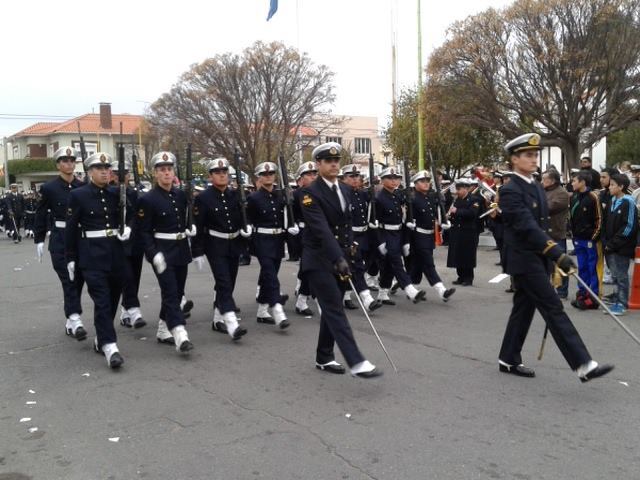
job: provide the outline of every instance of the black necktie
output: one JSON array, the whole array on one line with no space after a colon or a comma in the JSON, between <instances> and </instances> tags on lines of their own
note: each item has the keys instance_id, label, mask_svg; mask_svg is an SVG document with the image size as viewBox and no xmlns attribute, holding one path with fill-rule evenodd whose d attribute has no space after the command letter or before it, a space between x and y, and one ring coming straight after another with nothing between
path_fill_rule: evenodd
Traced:
<instances>
[{"instance_id":1,"label":"black necktie","mask_svg":"<svg viewBox=\"0 0 640 480\"><path fill-rule=\"evenodd\" d=\"M339 206L342 211L342 203L340 200L340 198L338 192L338 188L336 184L333 184L332 187L331 187Z\"/></svg>"}]
</instances>

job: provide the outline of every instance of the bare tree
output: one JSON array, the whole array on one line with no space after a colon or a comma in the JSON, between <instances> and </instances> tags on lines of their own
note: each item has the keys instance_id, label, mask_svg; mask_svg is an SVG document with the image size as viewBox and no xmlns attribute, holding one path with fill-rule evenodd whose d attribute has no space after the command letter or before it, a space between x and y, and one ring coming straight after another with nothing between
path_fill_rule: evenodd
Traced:
<instances>
[{"instance_id":1,"label":"bare tree","mask_svg":"<svg viewBox=\"0 0 640 480\"><path fill-rule=\"evenodd\" d=\"M528 129L538 130L547 144L561 146L570 166L575 165L581 152L604 137L621 129L640 118L640 0L519 0L504 11L489 10L453 25L446 43L433 54L428 68L429 80L435 97L442 99L446 108L461 121L475 126L494 129L509 137Z\"/></svg>"},{"instance_id":2,"label":"bare tree","mask_svg":"<svg viewBox=\"0 0 640 480\"><path fill-rule=\"evenodd\" d=\"M304 148L317 137L300 136L301 127L310 126L319 134L341 122L340 118L329 115L327 109L335 98L333 91L333 74L326 66L314 64L307 55L276 42L268 44L257 42L240 55L229 53L218 55L192 67L184 73L168 93L164 94L150 107L148 122L167 146L181 148L188 139L203 156L225 155L230 158L236 147L246 156L246 169L251 170L258 162L275 160L280 152L290 159L298 149ZM307 140L301 143L301 137Z\"/></svg>"}]
</instances>

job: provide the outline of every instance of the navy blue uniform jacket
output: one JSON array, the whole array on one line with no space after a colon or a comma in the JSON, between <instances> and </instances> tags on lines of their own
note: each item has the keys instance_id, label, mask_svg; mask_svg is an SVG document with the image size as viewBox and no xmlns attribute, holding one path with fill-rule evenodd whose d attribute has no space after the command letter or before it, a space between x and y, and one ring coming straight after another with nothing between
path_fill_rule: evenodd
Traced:
<instances>
[{"instance_id":1,"label":"navy blue uniform jacket","mask_svg":"<svg viewBox=\"0 0 640 480\"><path fill-rule=\"evenodd\" d=\"M301 190L301 207L305 223L305 228L303 232L303 250L300 268L302 272L317 270L322 270L334 272L334 266L340 258L350 259L348 254L353 243L352 221L351 214L351 188L339 182L339 187L346 203L345 211L342 210L338 197L328 186L322 177L318 177L312 184Z\"/></svg>"},{"instance_id":2,"label":"navy blue uniform jacket","mask_svg":"<svg viewBox=\"0 0 640 480\"><path fill-rule=\"evenodd\" d=\"M506 274L517 275L536 272L551 273L553 266L551 259L556 259L561 255L562 251L550 237L549 215L545 192L541 185L534 181L530 184L520 177L514 175L509 183L500 188L499 203L504 225L504 244L506 260Z\"/></svg>"}]
</instances>

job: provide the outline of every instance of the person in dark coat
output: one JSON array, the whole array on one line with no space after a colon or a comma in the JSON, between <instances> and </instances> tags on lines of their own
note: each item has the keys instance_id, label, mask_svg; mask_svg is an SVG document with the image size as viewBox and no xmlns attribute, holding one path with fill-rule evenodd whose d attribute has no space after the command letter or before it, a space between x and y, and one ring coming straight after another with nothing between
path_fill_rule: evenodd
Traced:
<instances>
[{"instance_id":1,"label":"person in dark coat","mask_svg":"<svg viewBox=\"0 0 640 480\"><path fill-rule=\"evenodd\" d=\"M71 191L82 187L84 183L74 177L76 158L80 155L72 147L63 146L54 153L54 157L59 174L58 178L45 183L40 187L40 200L36 208L34 223L34 242L39 263L44 255L44 244L48 230L50 233L48 247L52 265L60 281L63 292L63 302L66 321L65 330L66 334L78 340L86 339L87 333L81 319L82 310L81 299L81 293L84 283L81 271L77 271L72 282L69 277L65 257L65 240L64 236L68 201Z\"/></svg>"},{"instance_id":2,"label":"person in dark coat","mask_svg":"<svg viewBox=\"0 0 640 480\"><path fill-rule=\"evenodd\" d=\"M161 305L156 336L159 343L174 344L178 353L187 353L194 348L185 327L185 314L180 304L183 297L188 270L188 265L192 259L188 237L194 237L198 231L194 225L187 225L187 199L185 193L174 186L176 157L172 152L161 151L151 158L156 185L151 191L141 197L138 202L137 221L147 260L153 265L161 292Z\"/></svg>"},{"instance_id":3,"label":"person in dark coat","mask_svg":"<svg viewBox=\"0 0 640 480\"><path fill-rule=\"evenodd\" d=\"M478 241L478 217L481 207L479 201L476 197L469 194L471 184L467 178L456 179L456 198L447 213L451 223L447 261L447 267L456 269L457 279L451 284L465 286L471 286L474 279L474 269L476 265L476 260Z\"/></svg>"},{"instance_id":4,"label":"person in dark coat","mask_svg":"<svg viewBox=\"0 0 640 480\"><path fill-rule=\"evenodd\" d=\"M252 230L250 225L243 225L240 194L237 189L229 188L229 161L224 158L216 158L207 164L211 186L197 196L194 203L193 211L197 234L192 240L192 250L194 257L194 262L199 270L203 269L205 254L212 271L215 283L214 315L212 325L213 330L227 334L236 342L247 333L247 329L239 324L236 314L236 304L233 297L238 272L240 255L245 249L246 239L251 236Z\"/></svg>"},{"instance_id":5,"label":"person in dark coat","mask_svg":"<svg viewBox=\"0 0 640 480\"><path fill-rule=\"evenodd\" d=\"M535 377L534 370L524 366L521 351L536 309L540 312L559 349L571 368L583 382L605 375L613 369L613 365L599 364L593 360L576 329L565 312L562 303L549 280L554 264L565 273L575 270L575 263L548 235L549 213L545 194L541 185L531 175L537 170L540 147L540 135L531 132L509 142L505 147L515 174L509 183L501 188L499 203L505 227L505 245L507 260L507 273L512 275L516 290L513 300L513 306L505 332L498 358L500 372L526 377Z\"/></svg>"},{"instance_id":6,"label":"person in dark coat","mask_svg":"<svg viewBox=\"0 0 640 480\"><path fill-rule=\"evenodd\" d=\"M111 156L101 151L88 157L85 161L85 166L91 181L80 188L71 190L68 203L64 236L65 240L65 255L70 282L74 280L76 270L80 270L87 285L88 292L94 303L94 324L96 331L94 347L97 352L103 353L110 368L116 369L122 366L124 360L118 349L116 332L113 324L122 290L122 280L125 270L125 258L123 244L130 236L130 227L120 225L119 196L107 187L110 178Z\"/></svg>"},{"instance_id":7,"label":"person in dark coat","mask_svg":"<svg viewBox=\"0 0 640 480\"><path fill-rule=\"evenodd\" d=\"M319 177L307 187L302 189L301 206L305 223L301 268L303 275L307 277L312 293L316 298L320 308L320 328L316 353L316 368L327 372L339 374L345 373L345 368L335 360L334 345L336 342L350 369L350 374L363 378L372 378L382 375L382 371L366 359L357 346L342 303L344 291L344 282L338 277L350 277L351 273L349 260L353 251L353 234L351 222L351 197L348 187L337 181L342 146L332 142L317 146L312 153L312 158L316 161Z\"/></svg>"},{"instance_id":8,"label":"person in dark coat","mask_svg":"<svg viewBox=\"0 0 640 480\"><path fill-rule=\"evenodd\" d=\"M10 192L5 197L5 206L8 218L6 224L7 228L10 230L14 243L20 243L22 239L20 231L22 227L25 207L24 206L24 198L22 193L18 192L17 185L16 183L10 185Z\"/></svg>"},{"instance_id":9,"label":"person in dark coat","mask_svg":"<svg viewBox=\"0 0 640 480\"><path fill-rule=\"evenodd\" d=\"M600 174L597 170L592 167L592 162L590 157L585 155L581 157L580 162L580 171L589 173L590 177L590 180L587 185L591 190L596 191L601 188Z\"/></svg>"},{"instance_id":10,"label":"person in dark coat","mask_svg":"<svg viewBox=\"0 0 640 480\"><path fill-rule=\"evenodd\" d=\"M625 193L630 183L628 177L623 174L615 174L611 177L609 188L612 198L605 218L606 222L604 230L604 251L615 287L614 296L610 299L614 302L611 311L617 315L622 315L627 309L629 290L629 278L628 273L630 261L634 258L638 225L638 215L633 198Z\"/></svg>"}]
</instances>

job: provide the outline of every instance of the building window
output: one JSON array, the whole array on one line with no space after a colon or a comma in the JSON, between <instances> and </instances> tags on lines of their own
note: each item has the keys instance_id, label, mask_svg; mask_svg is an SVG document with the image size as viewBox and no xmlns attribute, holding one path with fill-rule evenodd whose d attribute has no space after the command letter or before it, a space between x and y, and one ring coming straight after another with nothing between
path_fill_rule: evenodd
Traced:
<instances>
[{"instance_id":1,"label":"building window","mask_svg":"<svg viewBox=\"0 0 640 480\"><path fill-rule=\"evenodd\" d=\"M342 137L334 136L326 136L326 142L334 142L339 144L342 145Z\"/></svg>"},{"instance_id":2,"label":"building window","mask_svg":"<svg viewBox=\"0 0 640 480\"><path fill-rule=\"evenodd\" d=\"M97 143L89 142L84 142L86 151L87 157L93 154L98 152L98 147ZM80 146L80 142L78 141L73 141L73 148L78 151L79 154L81 151Z\"/></svg>"},{"instance_id":3,"label":"building window","mask_svg":"<svg viewBox=\"0 0 640 480\"><path fill-rule=\"evenodd\" d=\"M355 144L354 149L356 154L370 154L371 152L371 140L368 138L355 138Z\"/></svg>"}]
</instances>

